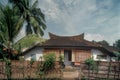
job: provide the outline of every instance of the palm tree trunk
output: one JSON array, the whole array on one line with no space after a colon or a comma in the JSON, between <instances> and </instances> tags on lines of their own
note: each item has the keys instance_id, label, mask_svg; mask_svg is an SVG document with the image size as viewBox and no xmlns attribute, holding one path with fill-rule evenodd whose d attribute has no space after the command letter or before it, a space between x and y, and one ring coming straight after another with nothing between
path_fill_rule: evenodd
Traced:
<instances>
[{"instance_id":1,"label":"palm tree trunk","mask_svg":"<svg viewBox=\"0 0 120 80\"><path fill-rule=\"evenodd\" d=\"M8 48L7 52L8 56L8 59L11 59L11 55L10 57L11 53L10 45L10 41L8 41Z\"/></svg>"}]
</instances>

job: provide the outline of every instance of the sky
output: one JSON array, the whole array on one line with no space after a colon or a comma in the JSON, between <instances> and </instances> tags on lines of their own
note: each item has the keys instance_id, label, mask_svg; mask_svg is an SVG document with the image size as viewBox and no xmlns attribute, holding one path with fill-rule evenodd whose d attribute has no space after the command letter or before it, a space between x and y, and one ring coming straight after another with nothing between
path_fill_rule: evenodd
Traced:
<instances>
[{"instance_id":1,"label":"sky","mask_svg":"<svg viewBox=\"0 0 120 80\"><path fill-rule=\"evenodd\" d=\"M120 39L120 0L39 0L38 7L40 7L42 11L45 15L46 22L47 28L44 33L45 33L44 38L49 38L48 36L48 32L54 33L54 34L62 36L71 36L78 35L82 33L85 33L85 39L90 40L90 41L93 40L98 41L105 40L109 42L112 45L114 41ZM24 27L23 29L19 36L23 35L24 33ZM3 0L2 1L5 3L5 1Z\"/></svg>"}]
</instances>

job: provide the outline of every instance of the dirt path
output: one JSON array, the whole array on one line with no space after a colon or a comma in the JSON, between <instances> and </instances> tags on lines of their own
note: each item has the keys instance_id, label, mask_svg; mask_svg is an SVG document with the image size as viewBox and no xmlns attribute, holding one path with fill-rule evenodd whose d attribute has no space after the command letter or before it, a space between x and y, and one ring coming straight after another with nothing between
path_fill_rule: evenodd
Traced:
<instances>
[{"instance_id":1,"label":"dirt path","mask_svg":"<svg viewBox=\"0 0 120 80\"><path fill-rule=\"evenodd\" d=\"M71 79L69 80L73 79L71 80L78 78L79 78L79 73L76 69L76 71L72 71L71 73L71 71L63 72L63 78L66 79Z\"/></svg>"}]
</instances>

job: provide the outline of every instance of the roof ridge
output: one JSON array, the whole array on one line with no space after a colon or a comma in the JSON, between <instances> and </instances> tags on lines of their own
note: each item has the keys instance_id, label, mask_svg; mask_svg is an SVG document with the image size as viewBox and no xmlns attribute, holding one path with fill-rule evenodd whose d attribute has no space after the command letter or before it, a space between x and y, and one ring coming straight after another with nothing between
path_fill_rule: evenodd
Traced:
<instances>
[{"instance_id":1,"label":"roof ridge","mask_svg":"<svg viewBox=\"0 0 120 80\"><path fill-rule=\"evenodd\" d=\"M49 35L50 39L63 38L67 38L80 39L84 39L84 33L78 35L72 36L61 36L54 34L50 32L49 31Z\"/></svg>"}]
</instances>

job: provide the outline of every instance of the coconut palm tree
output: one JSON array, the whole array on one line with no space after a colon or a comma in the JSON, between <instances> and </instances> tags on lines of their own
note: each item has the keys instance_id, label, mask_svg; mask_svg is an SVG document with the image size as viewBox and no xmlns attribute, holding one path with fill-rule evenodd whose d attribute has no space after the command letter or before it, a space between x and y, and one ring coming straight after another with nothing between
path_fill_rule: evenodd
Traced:
<instances>
[{"instance_id":1,"label":"coconut palm tree","mask_svg":"<svg viewBox=\"0 0 120 80\"><path fill-rule=\"evenodd\" d=\"M45 17L43 13L42 13L40 8L37 7L38 1L39 0L36 0L33 4L31 1L33 0L9 0L9 3L10 1L13 5L13 6L18 8L20 12L21 18L22 19L27 23L26 28L26 35L34 33L42 36L44 33L43 31L46 29L45 21Z\"/></svg>"},{"instance_id":2,"label":"coconut palm tree","mask_svg":"<svg viewBox=\"0 0 120 80\"><path fill-rule=\"evenodd\" d=\"M16 37L20 30L23 22L21 21L23 21L18 14L18 13L17 9L13 9L10 5L7 5L5 6L1 4L0 7L0 44L4 46L8 49L8 50L7 54L8 52L10 56L11 54L11 52L14 39Z\"/></svg>"}]
</instances>

